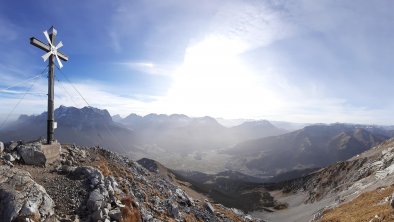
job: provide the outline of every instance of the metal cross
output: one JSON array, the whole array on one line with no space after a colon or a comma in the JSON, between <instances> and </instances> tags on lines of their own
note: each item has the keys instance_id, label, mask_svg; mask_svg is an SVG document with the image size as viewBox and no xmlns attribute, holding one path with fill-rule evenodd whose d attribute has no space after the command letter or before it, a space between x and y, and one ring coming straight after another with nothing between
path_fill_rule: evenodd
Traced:
<instances>
[{"instance_id":1,"label":"metal cross","mask_svg":"<svg viewBox=\"0 0 394 222\"><path fill-rule=\"evenodd\" d=\"M49 36L47 31L44 31L44 35L45 35L49 44L46 44L33 37L30 38L30 44L31 44L47 52L42 58L45 60L49 58L48 82L48 107L47 130L47 143L51 145L54 140L54 129L56 124L54 121L54 61L56 57L58 63L61 69L62 65L61 60L68 61L68 56L58 51L59 48L63 46L61 41L55 47L55 38L57 34L56 29L52 26L49 30Z\"/></svg>"}]
</instances>

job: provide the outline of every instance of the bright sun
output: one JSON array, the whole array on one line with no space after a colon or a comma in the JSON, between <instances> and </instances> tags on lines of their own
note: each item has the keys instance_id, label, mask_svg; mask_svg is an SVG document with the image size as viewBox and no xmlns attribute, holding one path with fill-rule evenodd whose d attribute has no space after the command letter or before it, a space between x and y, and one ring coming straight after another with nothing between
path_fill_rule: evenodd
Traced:
<instances>
[{"instance_id":1,"label":"bright sun","mask_svg":"<svg viewBox=\"0 0 394 222\"><path fill-rule=\"evenodd\" d=\"M247 46L241 41L212 36L190 47L186 50L183 64L179 67L174 75L174 82L161 106L167 113L180 112L195 116L202 116L206 115L217 116L228 118L251 117L262 111L261 103L265 105L264 110L268 111L271 107L265 107L269 104L275 105L274 96L268 91L264 90L261 79L240 59L239 55L244 51Z\"/></svg>"}]
</instances>

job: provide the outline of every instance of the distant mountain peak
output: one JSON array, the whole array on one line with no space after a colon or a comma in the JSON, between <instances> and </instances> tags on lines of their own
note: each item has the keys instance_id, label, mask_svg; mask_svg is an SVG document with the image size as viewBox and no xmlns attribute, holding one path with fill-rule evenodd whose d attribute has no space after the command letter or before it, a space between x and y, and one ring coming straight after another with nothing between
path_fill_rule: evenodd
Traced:
<instances>
[{"instance_id":1,"label":"distant mountain peak","mask_svg":"<svg viewBox=\"0 0 394 222\"><path fill-rule=\"evenodd\" d=\"M267 120L257 120L255 121L247 121L239 125L240 126L261 126L274 127L276 127Z\"/></svg>"},{"instance_id":2,"label":"distant mountain peak","mask_svg":"<svg viewBox=\"0 0 394 222\"><path fill-rule=\"evenodd\" d=\"M112 120L115 122L121 122L123 118L118 114L112 116Z\"/></svg>"},{"instance_id":3,"label":"distant mountain peak","mask_svg":"<svg viewBox=\"0 0 394 222\"><path fill-rule=\"evenodd\" d=\"M209 116L203 116L205 117L200 117L194 118L195 122L199 124L211 124L223 126L219 124L217 120Z\"/></svg>"}]
</instances>

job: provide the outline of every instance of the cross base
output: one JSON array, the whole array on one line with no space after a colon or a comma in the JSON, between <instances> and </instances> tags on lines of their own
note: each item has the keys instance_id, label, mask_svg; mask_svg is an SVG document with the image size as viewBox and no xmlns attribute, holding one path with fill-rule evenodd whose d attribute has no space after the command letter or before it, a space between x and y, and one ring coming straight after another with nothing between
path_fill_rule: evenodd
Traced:
<instances>
[{"instance_id":1,"label":"cross base","mask_svg":"<svg viewBox=\"0 0 394 222\"><path fill-rule=\"evenodd\" d=\"M56 141L52 141L51 144L42 144L40 148L46 158L46 164L44 165L49 164L55 162L55 161L60 159L61 145Z\"/></svg>"}]
</instances>

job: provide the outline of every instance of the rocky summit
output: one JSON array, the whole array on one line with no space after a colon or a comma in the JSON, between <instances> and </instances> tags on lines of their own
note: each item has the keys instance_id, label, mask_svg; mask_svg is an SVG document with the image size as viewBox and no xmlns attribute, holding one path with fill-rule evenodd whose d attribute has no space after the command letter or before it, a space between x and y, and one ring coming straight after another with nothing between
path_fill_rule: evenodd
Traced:
<instances>
[{"instance_id":1,"label":"rocky summit","mask_svg":"<svg viewBox=\"0 0 394 222\"><path fill-rule=\"evenodd\" d=\"M31 143L11 142L6 144L0 143L1 150L0 167L0 221L60 221L64 222L79 221L157 221L259 221L237 209L230 209L213 202L206 197L191 190L181 182L170 175L151 169L147 170L139 164L113 152L108 151L98 147L87 148L74 145L62 145L60 160L41 166L25 164L22 153L35 148L41 141Z\"/></svg>"}]
</instances>

